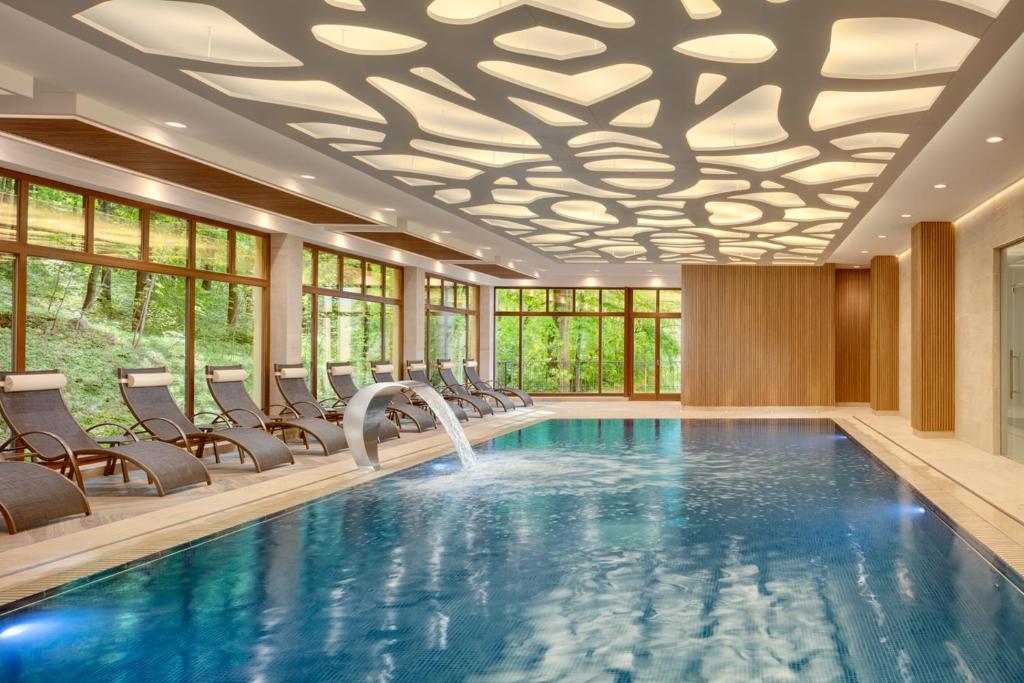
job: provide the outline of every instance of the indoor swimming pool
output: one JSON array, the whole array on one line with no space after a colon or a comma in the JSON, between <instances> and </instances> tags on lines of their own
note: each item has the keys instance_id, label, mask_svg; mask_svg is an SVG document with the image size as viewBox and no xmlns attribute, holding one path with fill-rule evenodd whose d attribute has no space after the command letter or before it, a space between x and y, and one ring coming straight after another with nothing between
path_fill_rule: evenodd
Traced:
<instances>
[{"instance_id":1,"label":"indoor swimming pool","mask_svg":"<svg viewBox=\"0 0 1024 683\"><path fill-rule=\"evenodd\" d=\"M216 681L220 682L379 681L510 683L525 681L1024 681L1024 597L1016 586L952 531L916 494L828 420L550 420L478 445L479 464L466 471L452 455L329 496L180 551L78 585L0 617L0 680L9 682Z\"/></svg>"}]
</instances>

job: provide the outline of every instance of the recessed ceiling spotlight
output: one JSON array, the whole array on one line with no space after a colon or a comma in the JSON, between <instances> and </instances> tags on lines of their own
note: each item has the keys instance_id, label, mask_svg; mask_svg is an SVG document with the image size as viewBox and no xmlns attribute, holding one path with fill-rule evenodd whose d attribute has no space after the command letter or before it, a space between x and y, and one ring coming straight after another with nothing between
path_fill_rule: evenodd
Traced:
<instances>
[{"instance_id":1,"label":"recessed ceiling spotlight","mask_svg":"<svg viewBox=\"0 0 1024 683\"><path fill-rule=\"evenodd\" d=\"M855 265L854 267L855 269L859 269L862 267L859 265Z\"/></svg>"},{"instance_id":2,"label":"recessed ceiling spotlight","mask_svg":"<svg viewBox=\"0 0 1024 683\"><path fill-rule=\"evenodd\" d=\"M316 176L309 174L302 174L300 177L307 180L312 180L316 179Z\"/></svg>"},{"instance_id":3,"label":"recessed ceiling spotlight","mask_svg":"<svg viewBox=\"0 0 1024 683\"><path fill-rule=\"evenodd\" d=\"M912 214L906 213L905 214L901 214L901 216L900 217L904 219L908 219L912 217Z\"/></svg>"},{"instance_id":4,"label":"recessed ceiling spotlight","mask_svg":"<svg viewBox=\"0 0 1024 683\"><path fill-rule=\"evenodd\" d=\"M520 258L518 259L512 259L512 262L517 263L521 262L524 260Z\"/></svg>"},{"instance_id":5,"label":"recessed ceiling spotlight","mask_svg":"<svg viewBox=\"0 0 1024 683\"><path fill-rule=\"evenodd\" d=\"M393 212L396 210L393 208L389 207L385 207L381 210L388 212Z\"/></svg>"},{"instance_id":6,"label":"recessed ceiling spotlight","mask_svg":"<svg viewBox=\"0 0 1024 683\"><path fill-rule=\"evenodd\" d=\"M180 122L174 121L165 121L165 125L172 128L183 129L188 128L188 125Z\"/></svg>"},{"instance_id":7,"label":"recessed ceiling spotlight","mask_svg":"<svg viewBox=\"0 0 1024 683\"><path fill-rule=\"evenodd\" d=\"M484 250L490 250L493 248L489 246L482 246L484 247L480 247Z\"/></svg>"},{"instance_id":8,"label":"recessed ceiling spotlight","mask_svg":"<svg viewBox=\"0 0 1024 683\"><path fill-rule=\"evenodd\" d=\"M885 235L878 235L878 238L881 239L885 239L888 237Z\"/></svg>"},{"instance_id":9,"label":"recessed ceiling spotlight","mask_svg":"<svg viewBox=\"0 0 1024 683\"><path fill-rule=\"evenodd\" d=\"M991 136L986 139L986 143L992 144L996 144L1004 142L1005 138L1001 136L995 135L997 136Z\"/></svg>"},{"instance_id":10,"label":"recessed ceiling spotlight","mask_svg":"<svg viewBox=\"0 0 1024 683\"><path fill-rule=\"evenodd\" d=\"M933 185L933 188L939 190L945 189L949 186L948 185L943 183L940 183Z\"/></svg>"},{"instance_id":11,"label":"recessed ceiling spotlight","mask_svg":"<svg viewBox=\"0 0 1024 683\"><path fill-rule=\"evenodd\" d=\"M441 233L444 234L451 234L452 231L450 230L442 230Z\"/></svg>"},{"instance_id":12,"label":"recessed ceiling spotlight","mask_svg":"<svg viewBox=\"0 0 1024 683\"><path fill-rule=\"evenodd\" d=\"M868 254L870 252L866 250L862 250L860 253L864 254Z\"/></svg>"}]
</instances>

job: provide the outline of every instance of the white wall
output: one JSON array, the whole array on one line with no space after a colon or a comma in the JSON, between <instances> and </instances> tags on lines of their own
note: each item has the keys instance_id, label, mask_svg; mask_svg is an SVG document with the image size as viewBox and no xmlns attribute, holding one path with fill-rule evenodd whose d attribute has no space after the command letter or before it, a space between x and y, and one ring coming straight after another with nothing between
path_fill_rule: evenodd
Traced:
<instances>
[{"instance_id":1,"label":"white wall","mask_svg":"<svg viewBox=\"0 0 1024 683\"><path fill-rule=\"evenodd\" d=\"M1024 180L983 204L956 223L956 364L955 377L956 399L956 433L958 438L986 451L995 453L1000 451L1000 377L999 248L1024 238Z\"/></svg>"}]
</instances>

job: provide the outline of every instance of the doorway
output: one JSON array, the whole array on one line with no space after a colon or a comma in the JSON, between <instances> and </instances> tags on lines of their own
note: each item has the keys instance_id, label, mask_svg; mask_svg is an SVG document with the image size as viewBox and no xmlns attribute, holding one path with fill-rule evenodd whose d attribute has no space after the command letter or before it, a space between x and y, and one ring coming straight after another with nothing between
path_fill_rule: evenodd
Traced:
<instances>
[{"instance_id":1,"label":"doorway","mask_svg":"<svg viewBox=\"0 0 1024 683\"><path fill-rule=\"evenodd\" d=\"M1024 353L1024 242L1002 249L1001 267L1002 379L1002 453L1019 462L1024 462L1024 373L1024 363L1021 358Z\"/></svg>"},{"instance_id":2,"label":"doorway","mask_svg":"<svg viewBox=\"0 0 1024 683\"><path fill-rule=\"evenodd\" d=\"M629 339L631 348L630 355L631 364L629 395L633 400L679 400L682 380L681 370L681 309L680 290L656 289L632 289L630 293Z\"/></svg>"}]
</instances>

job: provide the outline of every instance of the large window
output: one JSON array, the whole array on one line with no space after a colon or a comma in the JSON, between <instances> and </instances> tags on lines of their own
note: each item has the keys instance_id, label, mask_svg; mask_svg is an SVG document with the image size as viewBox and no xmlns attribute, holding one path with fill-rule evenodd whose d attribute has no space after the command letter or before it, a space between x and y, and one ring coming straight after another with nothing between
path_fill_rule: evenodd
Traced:
<instances>
[{"instance_id":1,"label":"large window","mask_svg":"<svg viewBox=\"0 0 1024 683\"><path fill-rule=\"evenodd\" d=\"M495 292L495 378L498 383L515 385L533 393L568 393L623 394L625 371L625 289L605 289L541 288L511 289L497 288Z\"/></svg>"},{"instance_id":2,"label":"large window","mask_svg":"<svg viewBox=\"0 0 1024 683\"><path fill-rule=\"evenodd\" d=\"M425 360L436 379L436 360L446 358L452 360L455 376L464 381L463 359L476 358L478 354L478 302L479 290L477 286L429 274L426 279L426 351Z\"/></svg>"},{"instance_id":3,"label":"large window","mask_svg":"<svg viewBox=\"0 0 1024 683\"><path fill-rule=\"evenodd\" d=\"M307 245L304 251L303 361L311 371L315 391L320 398L334 397L326 377L326 363L331 362L350 362L354 366L353 377L358 386L372 382L370 365L381 360L389 361L397 366L400 362L401 298L401 271L397 267L313 246Z\"/></svg>"},{"instance_id":4,"label":"large window","mask_svg":"<svg viewBox=\"0 0 1024 683\"><path fill-rule=\"evenodd\" d=\"M72 411L84 424L130 420L120 397L115 371L119 367L165 366L176 379L171 390L188 413L212 408L203 372L206 363L241 364L250 370L249 386L258 402L265 402L265 302L267 243L266 235L199 220L194 217L0 170L0 366L20 370L58 369L70 379L66 394Z\"/></svg>"},{"instance_id":5,"label":"large window","mask_svg":"<svg viewBox=\"0 0 1024 683\"><path fill-rule=\"evenodd\" d=\"M496 288L495 293L495 376L498 382L520 386L529 392L559 394L572 393L622 395L672 395L680 392L680 290L668 289Z\"/></svg>"}]
</instances>

